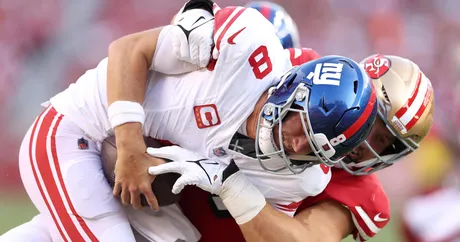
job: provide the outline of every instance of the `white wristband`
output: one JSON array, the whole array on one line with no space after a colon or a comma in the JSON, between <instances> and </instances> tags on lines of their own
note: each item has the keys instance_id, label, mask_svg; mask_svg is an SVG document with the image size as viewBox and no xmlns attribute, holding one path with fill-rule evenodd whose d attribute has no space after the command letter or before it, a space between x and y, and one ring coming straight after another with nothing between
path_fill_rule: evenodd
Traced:
<instances>
[{"instance_id":1,"label":"white wristband","mask_svg":"<svg viewBox=\"0 0 460 242\"><path fill-rule=\"evenodd\" d=\"M243 224L248 222L254 218L263 208L266 204L265 198L261 192L246 178L242 172L238 172L231 176L224 182L222 191L220 192L220 196L225 206L229 212L235 220L237 224Z\"/></svg>"},{"instance_id":2,"label":"white wristband","mask_svg":"<svg viewBox=\"0 0 460 242\"><path fill-rule=\"evenodd\" d=\"M108 108L108 116L112 129L125 123L132 122L140 122L143 126L145 119L145 113L142 105L136 102L128 101L114 101Z\"/></svg>"}]
</instances>

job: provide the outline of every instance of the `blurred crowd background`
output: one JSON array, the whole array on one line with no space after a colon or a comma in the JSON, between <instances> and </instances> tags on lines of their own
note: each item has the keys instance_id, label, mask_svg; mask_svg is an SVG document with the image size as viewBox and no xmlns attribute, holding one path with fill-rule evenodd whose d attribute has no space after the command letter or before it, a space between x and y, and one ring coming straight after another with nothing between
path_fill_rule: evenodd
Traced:
<instances>
[{"instance_id":1,"label":"blurred crowd background","mask_svg":"<svg viewBox=\"0 0 460 242\"><path fill-rule=\"evenodd\" d=\"M393 221L390 227L382 232L386 237L377 237L374 241L400 241L398 218L406 200L415 194L434 189L442 184L454 183L459 171L455 155L458 151L459 126L460 88L458 77L460 70L460 0L284 0L278 1L291 15L299 28L302 46L313 48L323 55L338 54L347 56L359 61L372 53L393 54L404 56L416 62L431 80L434 86L436 103L435 126L420 150L400 163L378 173L392 204ZM185 1L143 0L37 0L33 1L17 0L0 0L0 124L2 128L0 136L0 233L30 218L35 212L22 187L17 166L18 149L23 136L36 116L42 109L40 104L56 93L64 89L88 69L95 67L99 61L107 55L107 48L111 41L127 34L167 24ZM220 6L243 5L248 1L238 0L215 0Z\"/></svg>"}]
</instances>

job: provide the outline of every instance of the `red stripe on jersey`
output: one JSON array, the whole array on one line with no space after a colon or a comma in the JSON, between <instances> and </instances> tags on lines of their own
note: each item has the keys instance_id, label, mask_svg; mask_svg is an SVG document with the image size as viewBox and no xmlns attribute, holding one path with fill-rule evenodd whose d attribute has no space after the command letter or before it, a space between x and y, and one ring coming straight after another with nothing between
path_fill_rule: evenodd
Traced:
<instances>
[{"instance_id":1,"label":"red stripe on jersey","mask_svg":"<svg viewBox=\"0 0 460 242\"><path fill-rule=\"evenodd\" d=\"M364 221L360 214L358 212L355 207L348 207L350 211L353 215L355 219L355 226L358 227L359 225L359 228L355 228L358 230L358 234L359 234L362 240L365 240L365 237L372 237L376 234L375 233L371 231L371 230ZM365 233L364 236L361 234L360 230Z\"/></svg>"},{"instance_id":2,"label":"red stripe on jersey","mask_svg":"<svg viewBox=\"0 0 460 242\"><path fill-rule=\"evenodd\" d=\"M223 9L222 9L216 13L215 18L215 28L214 26L215 33L223 26L225 22L236 9L238 7L228 7ZM223 38L230 27L236 20L246 9L247 8L240 8L240 9L232 18L227 24L224 28L222 32L220 34L216 42L216 47L219 52L220 50L220 45Z\"/></svg>"},{"instance_id":3,"label":"red stripe on jersey","mask_svg":"<svg viewBox=\"0 0 460 242\"><path fill-rule=\"evenodd\" d=\"M371 97L370 95L369 101L365 109L361 115L353 124L353 125L343 132L343 134L347 139L354 135L364 124L367 120L372 112L374 106L376 102L376 96L374 88L372 84L371 83L372 88Z\"/></svg>"},{"instance_id":4,"label":"red stripe on jersey","mask_svg":"<svg viewBox=\"0 0 460 242\"><path fill-rule=\"evenodd\" d=\"M428 105L428 102L432 94L433 90L430 84L428 84L428 88L425 94L424 100L421 106L413 118L407 123L406 128L408 130L410 130L417 122L422 115Z\"/></svg>"},{"instance_id":5,"label":"red stripe on jersey","mask_svg":"<svg viewBox=\"0 0 460 242\"><path fill-rule=\"evenodd\" d=\"M412 104L417 96L420 86L422 77L422 73L420 71L418 78L415 89L413 91L410 97L404 105L397 111L395 115L398 119L401 118L408 109ZM405 127L408 129L410 128Z\"/></svg>"},{"instance_id":6,"label":"red stripe on jersey","mask_svg":"<svg viewBox=\"0 0 460 242\"><path fill-rule=\"evenodd\" d=\"M300 65L313 60L320 58L320 55L315 51L309 48L300 48L302 49L296 48L288 48L287 50L289 51L290 55L290 60L292 65L295 66ZM296 57L296 52L299 53L300 51L300 55Z\"/></svg>"},{"instance_id":7,"label":"red stripe on jersey","mask_svg":"<svg viewBox=\"0 0 460 242\"><path fill-rule=\"evenodd\" d=\"M289 212L295 212L298 208L302 202L303 201L298 201L300 202L293 202L287 205L281 204L276 203L276 206L281 210Z\"/></svg>"},{"instance_id":8,"label":"red stripe on jersey","mask_svg":"<svg viewBox=\"0 0 460 242\"><path fill-rule=\"evenodd\" d=\"M270 17L271 9L268 7L264 5L263 4L260 8L260 11L262 14L266 19L270 19Z\"/></svg>"}]
</instances>

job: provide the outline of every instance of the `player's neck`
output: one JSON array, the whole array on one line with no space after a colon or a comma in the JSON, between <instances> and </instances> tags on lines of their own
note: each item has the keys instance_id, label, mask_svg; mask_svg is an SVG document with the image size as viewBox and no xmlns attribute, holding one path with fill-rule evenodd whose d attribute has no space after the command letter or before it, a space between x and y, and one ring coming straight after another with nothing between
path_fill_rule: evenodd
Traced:
<instances>
[{"instance_id":1,"label":"player's neck","mask_svg":"<svg viewBox=\"0 0 460 242\"><path fill-rule=\"evenodd\" d=\"M252 139L256 139L256 134L259 115L265 103L268 98L268 90L261 95L255 106L253 111L247 120L246 127L247 136Z\"/></svg>"}]
</instances>

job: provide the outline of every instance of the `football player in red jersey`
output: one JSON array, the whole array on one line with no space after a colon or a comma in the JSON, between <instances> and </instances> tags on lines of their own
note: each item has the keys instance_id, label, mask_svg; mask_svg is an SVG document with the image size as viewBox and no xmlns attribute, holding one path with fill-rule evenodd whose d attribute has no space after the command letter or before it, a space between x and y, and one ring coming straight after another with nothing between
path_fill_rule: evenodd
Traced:
<instances>
[{"instance_id":1,"label":"football player in red jersey","mask_svg":"<svg viewBox=\"0 0 460 242\"><path fill-rule=\"evenodd\" d=\"M202 234L201 241L271 241L278 241L284 239L288 241L338 241L352 233L357 241L364 241L372 237L386 225L390 218L389 201L377 177L371 173L392 165L396 161L417 149L421 140L427 135L432 125L434 102L433 90L430 82L416 64L407 59L395 56L372 55L362 61L379 94L380 107L378 119L366 142L356 149L344 159L340 166L331 168L333 172L332 180L323 192L317 196L305 199L300 206L294 219L282 215L269 207L264 208L254 219L247 223L239 226L228 218L229 214L222 208L218 198L195 187L185 188L180 204L183 211ZM274 3L257 2L247 5L257 9L273 23L273 16L288 16L284 9ZM315 51L306 48L298 49L291 48L287 50L294 66L320 57ZM237 139L239 143L235 146L241 146L243 140ZM189 61L199 58L190 56Z\"/></svg>"}]
</instances>

